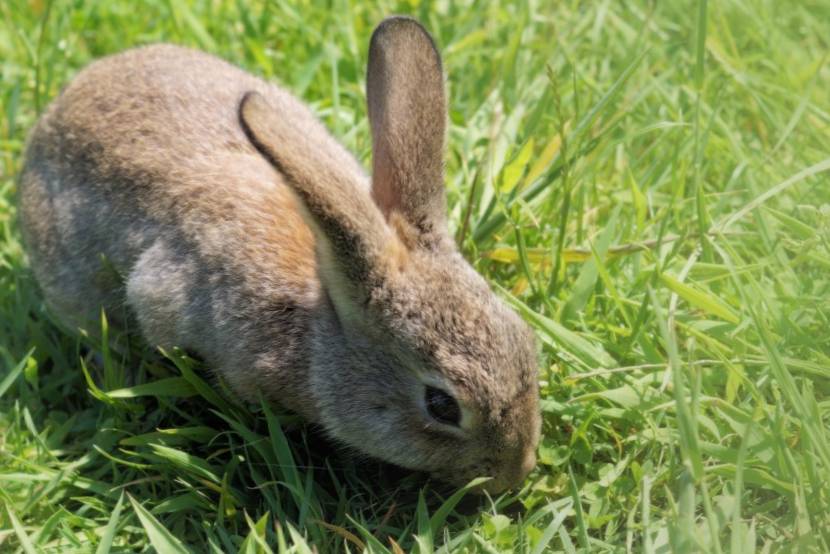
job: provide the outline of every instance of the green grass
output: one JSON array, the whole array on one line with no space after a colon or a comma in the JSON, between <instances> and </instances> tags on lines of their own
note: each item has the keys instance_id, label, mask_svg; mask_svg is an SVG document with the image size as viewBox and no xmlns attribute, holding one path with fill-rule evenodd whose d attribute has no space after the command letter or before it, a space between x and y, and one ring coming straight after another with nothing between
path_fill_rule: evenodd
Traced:
<instances>
[{"instance_id":1,"label":"green grass","mask_svg":"<svg viewBox=\"0 0 830 554\"><path fill-rule=\"evenodd\" d=\"M6 0L0 8L0 552L192 551L197 552L381 552L704 551L711 552L830 551L830 83L830 5L824 0L727 0L712 2L529 1L380 3L204 1ZM443 51L451 99L447 180L451 225L468 260L533 324L540 340L544 426L538 466L519 492L490 500L464 497L415 475L343 456L287 414L241 407L207 385L208 377L187 358L132 349L121 355L57 329L45 312L15 228L15 181L26 133L40 111L80 67L99 56L160 39L204 48L287 87L308 101L333 132L366 162L371 152L363 88L368 40L373 26L390 13L412 13L430 29Z\"/></svg>"}]
</instances>

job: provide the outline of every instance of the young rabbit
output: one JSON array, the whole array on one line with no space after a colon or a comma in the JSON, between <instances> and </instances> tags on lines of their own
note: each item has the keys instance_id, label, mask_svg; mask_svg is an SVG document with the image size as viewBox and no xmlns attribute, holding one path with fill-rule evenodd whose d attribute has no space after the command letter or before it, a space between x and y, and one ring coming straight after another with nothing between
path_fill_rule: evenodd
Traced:
<instances>
[{"instance_id":1,"label":"young rabbit","mask_svg":"<svg viewBox=\"0 0 830 554\"><path fill-rule=\"evenodd\" d=\"M257 401L262 396L321 425L332 438L360 452L461 485L482 474L493 478L484 488L496 493L519 483L533 466L540 429L535 344L531 330L490 291L486 283L462 258L447 230L442 161L447 114L441 59L429 34L413 19L393 16L380 24L371 38L367 79L368 108L373 140L372 179L296 97L210 55L171 45L146 46L103 59L83 70L43 115L31 135L20 183L20 222L34 272L51 310L65 323L77 328L96 320L102 306L115 324L137 323L148 343L194 351L219 373L243 399Z\"/></svg>"}]
</instances>

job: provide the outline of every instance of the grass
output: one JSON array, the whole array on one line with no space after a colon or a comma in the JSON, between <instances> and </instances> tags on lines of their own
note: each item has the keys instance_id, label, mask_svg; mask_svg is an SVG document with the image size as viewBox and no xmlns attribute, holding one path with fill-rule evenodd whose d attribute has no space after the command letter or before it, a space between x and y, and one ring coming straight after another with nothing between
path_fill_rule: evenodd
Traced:
<instances>
[{"instance_id":1,"label":"grass","mask_svg":"<svg viewBox=\"0 0 830 554\"><path fill-rule=\"evenodd\" d=\"M11 0L0 4L0 481L0 550L7 552L239 552L527 552L560 551L719 552L830 551L830 209L830 66L830 6L824 1L723 0L718 2L574 1L396 3L195 1ZM413 13L433 32L444 54L451 100L447 180L451 226L466 256L536 329L540 342L544 426L538 465L521 490L499 498L474 499L388 467L345 457L290 416L262 407L242 407L207 385L196 363L172 351L166 356L133 346L125 355L56 328L43 308L15 227L15 180L26 133L50 98L88 61L129 46L163 40L198 46L284 85L311 103L326 125L366 162L370 153L363 85L369 32L385 14Z\"/></svg>"}]
</instances>

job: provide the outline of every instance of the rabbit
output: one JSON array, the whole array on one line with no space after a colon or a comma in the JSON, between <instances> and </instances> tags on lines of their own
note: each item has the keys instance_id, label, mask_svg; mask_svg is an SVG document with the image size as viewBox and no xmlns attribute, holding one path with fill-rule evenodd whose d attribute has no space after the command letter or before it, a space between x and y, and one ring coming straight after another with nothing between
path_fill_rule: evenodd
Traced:
<instances>
[{"instance_id":1,"label":"rabbit","mask_svg":"<svg viewBox=\"0 0 830 554\"><path fill-rule=\"evenodd\" d=\"M443 172L447 110L442 61L431 36L415 19L395 15L382 21L371 36L366 83L373 152L371 180L355 157L338 143L302 102L289 93L211 55L179 46L159 44L140 47L97 60L79 73L42 115L31 133L20 178L19 218L24 244L47 307L65 326L91 328L104 308L114 326L136 326L149 345L182 348L199 356L243 401L266 401L298 414L350 451L429 474L438 480L460 487L479 475L491 477L480 489L496 494L519 485L534 466L541 425L535 336L529 326L497 296L460 254L448 230Z\"/></svg>"}]
</instances>

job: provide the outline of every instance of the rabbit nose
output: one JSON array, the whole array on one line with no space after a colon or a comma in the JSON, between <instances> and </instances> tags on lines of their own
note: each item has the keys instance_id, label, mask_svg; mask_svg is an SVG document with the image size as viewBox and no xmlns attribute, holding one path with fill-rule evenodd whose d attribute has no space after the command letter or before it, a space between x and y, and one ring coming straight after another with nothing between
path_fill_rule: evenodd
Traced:
<instances>
[{"instance_id":1,"label":"rabbit nose","mask_svg":"<svg viewBox=\"0 0 830 554\"><path fill-rule=\"evenodd\" d=\"M535 466L536 462L536 458L535 449L529 448L520 453L514 464L509 470L510 474L509 478L512 486L520 484Z\"/></svg>"},{"instance_id":2,"label":"rabbit nose","mask_svg":"<svg viewBox=\"0 0 830 554\"><path fill-rule=\"evenodd\" d=\"M520 481L524 479L536 465L536 458L535 449L528 449L524 454L521 461L519 469L519 477L516 481Z\"/></svg>"},{"instance_id":3,"label":"rabbit nose","mask_svg":"<svg viewBox=\"0 0 830 554\"><path fill-rule=\"evenodd\" d=\"M497 494L521 484L529 472L535 467L536 461L535 449L528 448L517 456L512 463L506 466L500 476L492 481L483 486L488 492Z\"/></svg>"}]
</instances>

